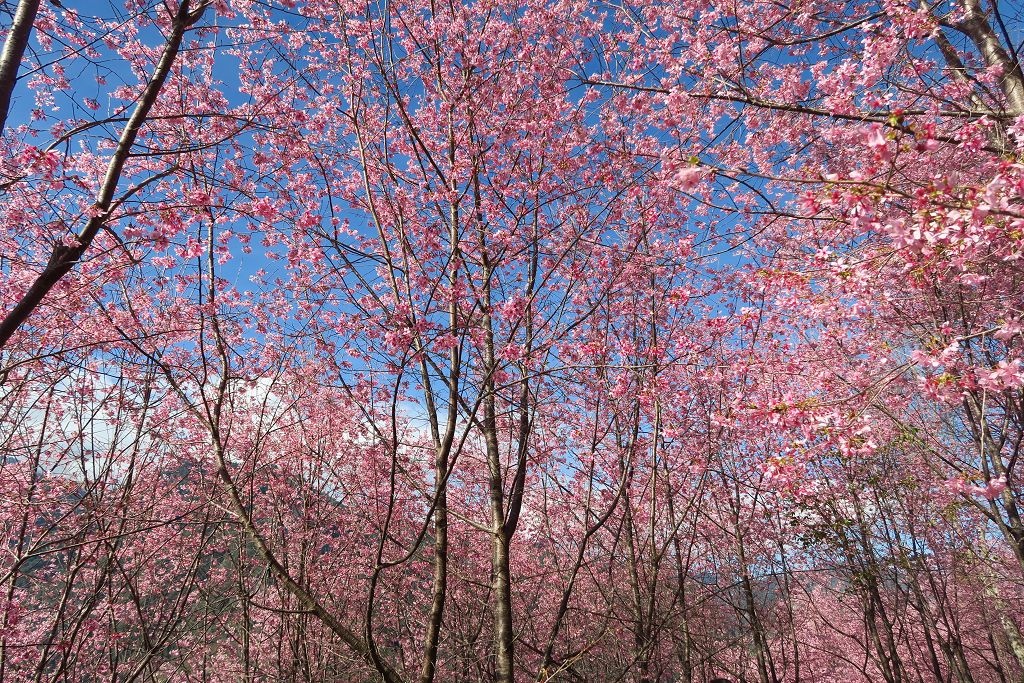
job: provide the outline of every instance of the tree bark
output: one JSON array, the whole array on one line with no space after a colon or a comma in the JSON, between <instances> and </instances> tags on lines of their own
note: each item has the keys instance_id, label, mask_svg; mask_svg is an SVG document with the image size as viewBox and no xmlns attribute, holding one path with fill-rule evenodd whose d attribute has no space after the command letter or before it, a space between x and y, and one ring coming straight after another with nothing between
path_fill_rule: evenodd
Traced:
<instances>
[{"instance_id":1,"label":"tree bark","mask_svg":"<svg viewBox=\"0 0 1024 683\"><path fill-rule=\"evenodd\" d=\"M39 0L21 0L18 5L0 58L0 134L6 125L13 92L17 81L17 76L31 33L32 28L39 6Z\"/></svg>"}]
</instances>

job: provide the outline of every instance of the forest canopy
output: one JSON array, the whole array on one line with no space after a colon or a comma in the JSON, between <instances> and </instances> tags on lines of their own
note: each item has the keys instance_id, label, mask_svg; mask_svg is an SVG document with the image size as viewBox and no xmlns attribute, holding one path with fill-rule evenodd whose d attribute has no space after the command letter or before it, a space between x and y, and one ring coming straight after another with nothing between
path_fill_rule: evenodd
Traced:
<instances>
[{"instance_id":1,"label":"forest canopy","mask_svg":"<svg viewBox=\"0 0 1024 683\"><path fill-rule=\"evenodd\" d=\"M727 0L448 0L0 0L0 681L211 681L777 683L1012 683L1024 680L1024 489L1019 462L1024 434L1024 8L996 0Z\"/></svg>"}]
</instances>

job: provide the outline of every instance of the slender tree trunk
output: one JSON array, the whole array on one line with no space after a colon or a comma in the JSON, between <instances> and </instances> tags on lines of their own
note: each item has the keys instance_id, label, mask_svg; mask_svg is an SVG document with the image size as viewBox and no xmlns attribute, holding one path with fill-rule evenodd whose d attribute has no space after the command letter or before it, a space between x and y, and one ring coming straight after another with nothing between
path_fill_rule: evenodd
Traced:
<instances>
[{"instance_id":1,"label":"slender tree trunk","mask_svg":"<svg viewBox=\"0 0 1024 683\"><path fill-rule=\"evenodd\" d=\"M432 597L425 640L424 652L420 675L420 683L432 683L435 675L439 640L446 599L447 587L448 524L446 486L444 479L447 469L447 459L442 453L438 453L435 465L435 495L436 505L434 513L434 567Z\"/></svg>"},{"instance_id":2,"label":"slender tree trunk","mask_svg":"<svg viewBox=\"0 0 1024 683\"><path fill-rule=\"evenodd\" d=\"M39 0L21 0L16 8L11 26L0 59L0 133L4 129L9 112L10 104L17 79L17 75L30 37L33 24L40 4Z\"/></svg>"},{"instance_id":3,"label":"slender tree trunk","mask_svg":"<svg viewBox=\"0 0 1024 683\"><path fill-rule=\"evenodd\" d=\"M624 498L624 522L626 543L629 555L627 559L635 618L633 629L634 649L633 661L637 664L637 680L641 683L651 683L649 675L647 659L644 655L649 648L646 615L643 600L643 589L638 569L640 560L634 539L635 525L632 513L632 502L628 492L627 482L627 492Z\"/></svg>"},{"instance_id":4,"label":"slender tree trunk","mask_svg":"<svg viewBox=\"0 0 1024 683\"><path fill-rule=\"evenodd\" d=\"M496 433L493 398L491 404L484 407L485 438L488 464L490 475L490 510L492 539L491 578L491 591L493 599L495 678L496 683L512 683L514 679L514 646L509 547L505 528L503 483L499 447Z\"/></svg>"},{"instance_id":5,"label":"slender tree trunk","mask_svg":"<svg viewBox=\"0 0 1024 683\"><path fill-rule=\"evenodd\" d=\"M490 314L491 300L490 284L493 271L484 246L483 226L479 225L480 241L483 253L482 284L483 311L482 324L485 337L483 353L483 417L481 424L484 439L489 476L489 511L491 530L491 592L493 601L494 675L496 683L514 683L514 642L509 547L505 515L504 476L498 440L494 375L497 368L493 324Z\"/></svg>"},{"instance_id":6,"label":"slender tree trunk","mask_svg":"<svg viewBox=\"0 0 1024 683\"><path fill-rule=\"evenodd\" d=\"M984 574L983 581L985 594L992 602L1009 649L1020 667L1024 670L1024 638L1016 624L1010 616L1011 610L1000 594L994 578L989 570L983 569ZM986 557L981 559L985 561Z\"/></svg>"},{"instance_id":7,"label":"slender tree trunk","mask_svg":"<svg viewBox=\"0 0 1024 683\"><path fill-rule=\"evenodd\" d=\"M493 599L495 678L496 683L512 683L514 679L514 644L509 545L509 540L506 534L502 469L496 425L493 394L484 404L484 418L485 440L489 473L489 491L492 544L491 571L491 591Z\"/></svg>"},{"instance_id":8,"label":"slender tree trunk","mask_svg":"<svg viewBox=\"0 0 1024 683\"><path fill-rule=\"evenodd\" d=\"M735 533L737 557L739 563L740 577L740 584L744 597L744 610L753 635L759 676L761 683L778 683L778 679L774 661L770 651L764 627L757 612L755 597L748 567L745 545L739 517L739 507L737 501L732 501L732 508Z\"/></svg>"},{"instance_id":9,"label":"slender tree trunk","mask_svg":"<svg viewBox=\"0 0 1024 683\"><path fill-rule=\"evenodd\" d=\"M435 454L434 465L434 506L433 519L434 537L433 580L431 604L425 636L423 657L420 670L420 683L432 683L435 678L440 636L447 595L448 567L448 524L447 485L448 471L457 424L456 407L459 403L462 358L458 347L449 351L449 370L447 379L448 413L443 435L426 357L421 355L420 369ZM449 252L453 261L459 256L459 212L457 206L452 206L448 216ZM451 301L448 310L449 332L455 336L459 333L460 319L457 303ZM454 290L458 280L458 269L451 269L447 279ZM454 137L450 135L450 160L454 165Z\"/></svg>"}]
</instances>

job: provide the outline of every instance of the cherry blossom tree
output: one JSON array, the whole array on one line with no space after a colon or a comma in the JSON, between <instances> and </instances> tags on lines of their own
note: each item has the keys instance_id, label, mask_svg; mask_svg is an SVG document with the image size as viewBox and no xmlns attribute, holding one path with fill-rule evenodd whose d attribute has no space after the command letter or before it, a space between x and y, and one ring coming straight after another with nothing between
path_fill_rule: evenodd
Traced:
<instances>
[{"instance_id":1,"label":"cherry blossom tree","mask_svg":"<svg viewBox=\"0 0 1024 683\"><path fill-rule=\"evenodd\" d=\"M1024 15L1000 2L658 2L347 0L72 2L2 4L0 205L0 680L212 680L557 681L1017 681L1024 671L1024 537L1018 462L1024 431L1021 163L1024 79L1018 57Z\"/></svg>"}]
</instances>

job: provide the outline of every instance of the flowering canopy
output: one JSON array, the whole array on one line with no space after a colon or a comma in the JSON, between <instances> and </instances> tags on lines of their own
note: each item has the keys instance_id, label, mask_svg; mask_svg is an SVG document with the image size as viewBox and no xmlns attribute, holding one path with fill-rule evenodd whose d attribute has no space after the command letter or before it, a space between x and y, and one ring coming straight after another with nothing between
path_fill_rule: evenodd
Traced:
<instances>
[{"instance_id":1,"label":"flowering canopy","mask_svg":"<svg viewBox=\"0 0 1024 683\"><path fill-rule=\"evenodd\" d=\"M0 680L81 680L688 681L1012 681L1024 676L1024 529L1018 461L1024 439L1024 76L1018 55L1024 19L1016 5L988 2L583 2L579 0L274 0L153 0L95 3L6 2L0 74L0 514Z\"/></svg>"}]
</instances>

